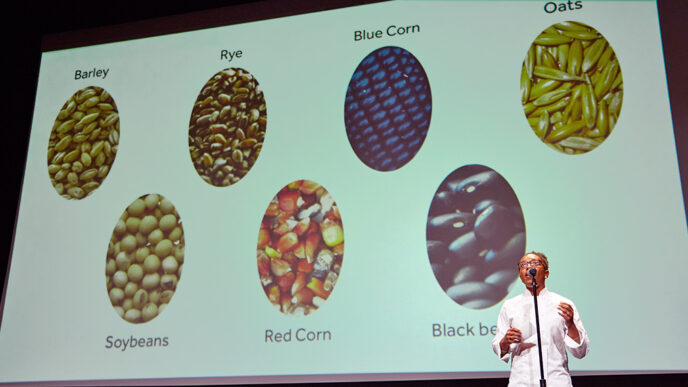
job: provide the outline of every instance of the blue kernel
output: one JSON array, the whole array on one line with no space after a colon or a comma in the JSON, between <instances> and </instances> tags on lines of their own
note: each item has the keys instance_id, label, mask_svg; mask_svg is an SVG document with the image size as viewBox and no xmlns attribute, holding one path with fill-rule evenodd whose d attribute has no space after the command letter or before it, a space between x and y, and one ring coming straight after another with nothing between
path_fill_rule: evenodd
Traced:
<instances>
[{"instance_id":1,"label":"blue kernel","mask_svg":"<svg viewBox=\"0 0 688 387\"><path fill-rule=\"evenodd\" d=\"M362 105L367 106L365 105L369 105L375 102L376 98L375 95L370 95L363 100Z\"/></svg>"},{"instance_id":2,"label":"blue kernel","mask_svg":"<svg viewBox=\"0 0 688 387\"><path fill-rule=\"evenodd\" d=\"M377 83L375 83L374 87L373 85L373 89L377 91L381 89L387 88L388 82L385 80L384 80Z\"/></svg>"},{"instance_id":3,"label":"blue kernel","mask_svg":"<svg viewBox=\"0 0 688 387\"><path fill-rule=\"evenodd\" d=\"M389 119L385 119L385 120L377 124L377 126L376 126L378 130L385 130L389 125L390 124L390 120ZM391 130L394 130L393 126Z\"/></svg>"},{"instance_id":4,"label":"blue kernel","mask_svg":"<svg viewBox=\"0 0 688 387\"><path fill-rule=\"evenodd\" d=\"M397 162L401 164L402 164L409 158L410 154L409 152L404 152L399 156L397 158Z\"/></svg>"},{"instance_id":5,"label":"blue kernel","mask_svg":"<svg viewBox=\"0 0 688 387\"><path fill-rule=\"evenodd\" d=\"M361 88L367 86L369 82L369 79L367 78L362 78L355 83L355 87L357 88Z\"/></svg>"},{"instance_id":6,"label":"blue kernel","mask_svg":"<svg viewBox=\"0 0 688 387\"><path fill-rule=\"evenodd\" d=\"M372 118L374 122L375 121L378 121L385 118L385 117L387 113L385 110L380 110L380 111L374 114Z\"/></svg>"},{"instance_id":7,"label":"blue kernel","mask_svg":"<svg viewBox=\"0 0 688 387\"><path fill-rule=\"evenodd\" d=\"M396 96L391 96L391 97L384 101L383 102L383 106L387 108L396 104ZM396 118L395 119L396 121Z\"/></svg>"},{"instance_id":8,"label":"blue kernel","mask_svg":"<svg viewBox=\"0 0 688 387\"><path fill-rule=\"evenodd\" d=\"M399 137L397 136L392 136L385 141L385 145L389 147L390 146L399 141Z\"/></svg>"},{"instance_id":9,"label":"blue kernel","mask_svg":"<svg viewBox=\"0 0 688 387\"><path fill-rule=\"evenodd\" d=\"M422 140L422 138L417 138L411 141L407 144L409 149L413 149L414 148L418 145L419 145Z\"/></svg>"},{"instance_id":10,"label":"blue kernel","mask_svg":"<svg viewBox=\"0 0 688 387\"><path fill-rule=\"evenodd\" d=\"M380 67L380 65L376 63L370 67L365 70L366 75L367 74L370 74L376 72ZM370 59L373 60L373 58Z\"/></svg>"},{"instance_id":11,"label":"blue kernel","mask_svg":"<svg viewBox=\"0 0 688 387\"><path fill-rule=\"evenodd\" d=\"M386 77L387 73L383 70L381 70L379 71L373 75L372 79L375 81L378 81Z\"/></svg>"},{"instance_id":12,"label":"blue kernel","mask_svg":"<svg viewBox=\"0 0 688 387\"><path fill-rule=\"evenodd\" d=\"M403 140L407 140L414 137L416 133L416 130L412 130L408 132L403 134L401 137Z\"/></svg>"}]
</instances>

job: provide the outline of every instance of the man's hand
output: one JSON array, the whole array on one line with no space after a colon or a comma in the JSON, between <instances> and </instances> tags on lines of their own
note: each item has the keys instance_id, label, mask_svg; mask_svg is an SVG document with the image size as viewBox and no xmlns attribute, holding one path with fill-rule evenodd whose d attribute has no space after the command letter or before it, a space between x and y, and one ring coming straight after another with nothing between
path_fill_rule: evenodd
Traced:
<instances>
[{"instance_id":1,"label":"man's hand","mask_svg":"<svg viewBox=\"0 0 688 387\"><path fill-rule=\"evenodd\" d=\"M575 325L573 321L574 313L573 308L571 305L561 302L557 308L560 316L564 318L568 331L567 335L572 339L578 343L580 342L579 332Z\"/></svg>"},{"instance_id":2,"label":"man's hand","mask_svg":"<svg viewBox=\"0 0 688 387\"><path fill-rule=\"evenodd\" d=\"M503 356L508 352L510 344L515 343L519 343L521 340L521 330L514 328L509 328L506 333L504 337L501 339L500 344L501 356Z\"/></svg>"},{"instance_id":3,"label":"man's hand","mask_svg":"<svg viewBox=\"0 0 688 387\"><path fill-rule=\"evenodd\" d=\"M566 323L569 327L573 324L573 320L574 312L572 306L566 303L561 302L557 308L558 310L558 314L563 317Z\"/></svg>"}]
</instances>

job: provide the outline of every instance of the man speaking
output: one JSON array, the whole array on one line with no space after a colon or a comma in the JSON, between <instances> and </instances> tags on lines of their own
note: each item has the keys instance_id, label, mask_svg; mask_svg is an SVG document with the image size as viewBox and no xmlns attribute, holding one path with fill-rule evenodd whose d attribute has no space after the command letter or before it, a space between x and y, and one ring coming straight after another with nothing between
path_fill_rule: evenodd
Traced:
<instances>
[{"instance_id":1,"label":"man speaking","mask_svg":"<svg viewBox=\"0 0 688 387\"><path fill-rule=\"evenodd\" d=\"M518 266L521 281L525 284L527 290L522 294L504 302L499 315L496 335L492 343L493 349L498 356L507 363L511 357L511 372L509 380L509 387L538 386L541 379L533 286L533 278L536 284L537 300L541 338L542 365L544 373L544 379L550 387L572 386L568 365L567 349L576 358L583 358L589 352L589 340L575 305L569 300L545 289L545 281L549 274L547 257L543 253L531 252L524 255L520 260Z\"/></svg>"}]
</instances>

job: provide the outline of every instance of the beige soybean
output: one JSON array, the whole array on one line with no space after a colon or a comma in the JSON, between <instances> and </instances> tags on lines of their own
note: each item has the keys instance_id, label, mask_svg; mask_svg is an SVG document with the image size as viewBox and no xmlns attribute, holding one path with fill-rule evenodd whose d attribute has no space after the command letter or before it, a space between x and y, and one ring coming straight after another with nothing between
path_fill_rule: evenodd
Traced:
<instances>
[{"instance_id":1,"label":"beige soybean","mask_svg":"<svg viewBox=\"0 0 688 387\"><path fill-rule=\"evenodd\" d=\"M153 273L157 272L160 266L160 262L159 258L155 255L149 255L144 261L143 265L143 269L144 269L146 273Z\"/></svg>"},{"instance_id":2,"label":"beige soybean","mask_svg":"<svg viewBox=\"0 0 688 387\"><path fill-rule=\"evenodd\" d=\"M118 147L120 125L118 112L113 99L103 88L92 86L75 92L59 111L53 126L48 143L47 158L48 170L51 182L57 193L67 199L81 199L91 194L103 183L115 159ZM99 167L94 169L93 164Z\"/></svg>"},{"instance_id":3,"label":"beige soybean","mask_svg":"<svg viewBox=\"0 0 688 387\"><path fill-rule=\"evenodd\" d=\"M184 235L180 217L169 200L158 194L142 195L130 204L116 223L108 246L105 269L107 290L110 301L116 313L125 320L132 323L143 323L151 320L161 313L165 305L169 304L177 288L181 275L181 269L184 258Z\"/></svg>"},{"instance_id":4,"label":"beige soybean","mask_svg":"<svg viewBox=\"0 0 688 387\"><path fill-rule=\"evenodd\" d=\"M267 117L265 99L257 80L248 72L239 68L228 68L217 73L204 85L193 107L189 127L189 150L194 167L201 178L211 185L223 187L236 183L245 176L255 163L261 151L266 129Z\"/></svg>"},{"instance_id":5,"label":"beige soybean","mask_svg":"<svg viewBox=\"0 0 688 387\"><path fill-rule=\"evenodd\" d=\"M133 309L133 302L131 299L127 298L122 303L122 308L125 312L131 309Z\"/></svg>"},{"instance_id":6,"label":"beige soybean","mask_svg":"<svg viewBox=\"0 0 688 387\"><path fill-rule=\"evenodd\" d=\"M148 235L152 231L157 228L158 224L158 219L153 215L146 215L141 221L139 227L139 231L144 234Z\"/></svg>"},{"instance_id":7,"label":"beige soybean","mask_svg":"<svg viewBox=\"0 0 688 387\"><path fill-rule=\"evenodd\" d=\"M135 323L140 322L141 318L141 311L137 309L132 308L132 309L127 310L124 315L124 319L132 323Z\"/></svg>"},{"instance_id":8,"label":"beige soybean","mask_svg":"<svg viewBox=\"0 0 688 387\"><path fill-rule=\"evenodd\" d=\"M128 282L125 286L124 291L125 297L132 298L134 295L138 289L138 284L135 282Z\"/></svg>"},{"instance_id":9,"label":"beige soybean","mask_svg":"<svg viewBox=\"0 0 688 387\"><path fill-rule=\"evenodd\" d=\"M142 310L142 317L144 321L148 321L154 318L158 315L158 308L156 304L152 303L148 303Z\"/></svg>"},{"instance_id":10,"label":"beige soybean","mask_svg":"<svg viewBox=\"0 0 688 387\"><path fill-rule=\"evenodd\" d=\"M164 233L159 229L154 229L148 236L148 241L153 245L157 245L164 237Z\"/></svg>"},{"instance_id":11,"label":"beige soybean","mask_svg":"<svg viewBox=\"0 0 688 387\"><path fill-rule=\"evenodd\" d=\"M614 51L605 38L593 28L578 22L568 21L552 25L540 34L528 50L521 70L521 100L528 122L539 139L556 150L566 154L582 154L595 149L610 135L619 117L623 95L623 81L619 62Z\"/></svg>"},{"instance_id":12,"label":"beige soybean","mask_svg":"<svg viewBox=\"0 0 688 387\"><path fill-rule=\"evenodd\" d=\"M178 262L174 256L167 256L162 262L162 267L164 272L168 274L171 273L176 273L179 267L179 263Z\"/></svg>"},{"instance_id":13,"label":"beige soybean","mask_svg":"<svg viewBox=\"0 0 688 387\"><path fill-rule=\"evenodd\" d=\"M142 267L141 266L137 264L133 264L128 268L128 272L127 272L129 280L133 281L137 284L143 277L144 272Z\"/></svg>"}]
</instances>

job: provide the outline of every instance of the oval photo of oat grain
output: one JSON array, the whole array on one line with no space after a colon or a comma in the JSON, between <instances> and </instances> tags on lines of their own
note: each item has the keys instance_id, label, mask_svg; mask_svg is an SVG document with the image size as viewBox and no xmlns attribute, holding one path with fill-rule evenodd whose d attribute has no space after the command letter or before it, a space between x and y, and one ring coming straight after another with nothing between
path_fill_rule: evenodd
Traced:
<instances>
[{"instance_id":1,"label":"oval photo of oat grain","mask_svg":"<svg viewBox=\"0 0 688 387\"><path fill-rule=\"evenodd\" d=\"M544 30L535 40L527 52L521 71L521 100L529 125L540 140L557 151L567 154L583 154L595 149L610 136L619 119L623 98L623 79L619 61L612 47L602 34L592 27L579 22L568 21L555 24Z\"/></svg>"}]
</instances>

